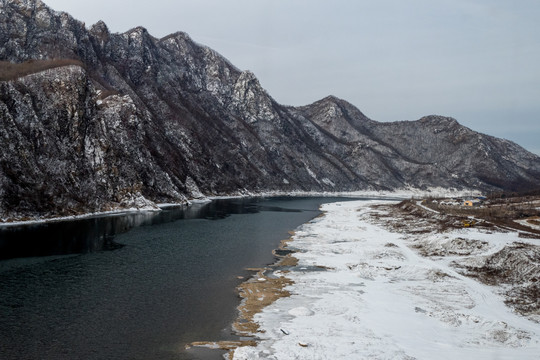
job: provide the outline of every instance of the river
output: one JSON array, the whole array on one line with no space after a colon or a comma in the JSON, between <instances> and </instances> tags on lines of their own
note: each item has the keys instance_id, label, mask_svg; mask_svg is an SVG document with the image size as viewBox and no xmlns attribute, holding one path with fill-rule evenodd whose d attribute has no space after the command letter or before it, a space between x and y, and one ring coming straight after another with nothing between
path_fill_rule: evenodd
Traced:
<instances>
[{"instance_id":1,"label":"river","mask_svg":"<svg viewBox=\"0 0 540 360\"><path fill-rule=\"evenodd\" d=\"M251 275L245 268L264 266L275 261L272 252L291 230L317 216L320 204L339 200L334 198L255 198L221 200L158 212L135 213L15 227L0 228L0 357L5 360L24 359L122 359L167 360L220 358L220 352L184 352L185 344L194 341L236 339L230 328L240 301L235 290L238 284Z\"/></svg>"}]
</instances>

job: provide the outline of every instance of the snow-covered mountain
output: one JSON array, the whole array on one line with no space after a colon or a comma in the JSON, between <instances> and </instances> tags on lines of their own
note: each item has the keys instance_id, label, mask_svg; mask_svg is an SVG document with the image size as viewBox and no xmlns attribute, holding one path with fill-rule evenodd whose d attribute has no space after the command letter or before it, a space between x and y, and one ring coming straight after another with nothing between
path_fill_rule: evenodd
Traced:
<instances>
[{"instance_id":1,"label":"snow-covered mountain","mask_svg":"<svg viewBox=\"0 0 540 360\"><path fill-rule=\"evenodd\" d=\"M438 187L487 190L532 188L540 185L540 158L511 142L478 133L462 126L454 119L438 116L428 116L416 121L381 123L369 119L350 103L331 96L305 107L286 107L275 102L251 72L239 70L215 51L192 41L187 34L180 32L156 39L140 26L121 34L111 33L102 21L88 27L65 13L53 11L39 0L0 0L0 29L0 218L19 218L29 215L62 215L131 207L151 206L159 202L181 202L193 197L269 191L340 191Z\"/></svg>"}]
</instances>

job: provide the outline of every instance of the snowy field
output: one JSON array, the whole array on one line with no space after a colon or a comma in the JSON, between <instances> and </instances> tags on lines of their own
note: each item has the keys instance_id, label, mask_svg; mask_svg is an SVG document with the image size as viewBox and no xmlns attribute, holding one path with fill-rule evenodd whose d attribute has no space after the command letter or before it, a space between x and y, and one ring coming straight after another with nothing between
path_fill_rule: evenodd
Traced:
<instances>
[{"instance_id":1,"label":"snowy field","mask_svg":"<svg viewBox=\"0 0 540 360\"><path fill-rule=\"evenodd\" d=\"M267 359L403 359L540 359L540 324L537 317L518 315L505 305L500 286L488 286L471 277L464 276L456 264L472 262L518 241L517 234L511 232L501 233L476 229L452 229L443 233L418 234L417 238L406 232L392 232L383 224L374 220L373 213L381 210L369 206L382 202L376 200L325 204L322 209L328 213L299 228L287 248L297 251L294 255L300 262L288 271L276 271L273 276L285 276L295 282L287 287L292 296L279 299L254 317L263 332L258 333L258 346L240 347L234 351L234 360ZM412 245L416 240L435 249L445 249L445 256L427 256ZM519 239L519 243L538 242L534 240ZM472 245L464 252L463 244Z\"/></svg>"}]
</instances>

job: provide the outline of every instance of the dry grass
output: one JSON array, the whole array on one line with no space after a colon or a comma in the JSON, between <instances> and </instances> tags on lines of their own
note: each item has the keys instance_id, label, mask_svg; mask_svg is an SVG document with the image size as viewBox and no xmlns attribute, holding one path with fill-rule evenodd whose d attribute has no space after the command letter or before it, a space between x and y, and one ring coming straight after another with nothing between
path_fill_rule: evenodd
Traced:
<instances>
[{"instance_id":1,"label":"dry grass","mask_svg":"<svg viewBox=\"0 0 540 360\"><path fill-rule=\"evenodd\" d=\"M294 283L290 279L283 277L271 278L263 274L267 271L272 269L251 269L257 271L257 274L251 279L243 283L238 287L239 295L243 299L242 303L239 307L239 316L237 320L233 325L234 330L243 335L251 335L259 332L259 327L257 323L253 321L253 316L258 313L264 308L280 298L290 296L289 291L285 290L285 287ZM295 266L298 264L298 260L290 253L281 256L278 254L286 252L287 245L292 241L292 237L296 234L290 231L291 238L282 240L278 249L274 253L280 260L271 267L277 269L282 267Z\"/></svg>"},{"instance_id":2,"label":"dry grass","mask_svg":"<svg viewBox=\"0 0 540 360\"><path fill-rule=\"evenodd\" d=\"M424 205L442 214L447 217L452 217L464 219L471 217L484 220L484 221L474 226L492 227L496 226L503 229L511 229L540 235L540 231L528 227L515 222L514 220L521 219L532 219L531 224L535 225L535 219L540 218L540 196L523 196L519 197L490 199L483 203L481 207L467 207L459 205L442 205L435 199L428 199L423 202ZM416 205L411 202L411 206Z\"/></svg>"},{"instance_id":3,"label":"dry grass","mask_svg":"<svg viewBox=\"0 0 540 360\"><path fill-rule=\"evenodd\" d=\"M197 342L193 342L186 346L187 349L194 347L205 347L214 349L218 348L222 350L233 350L239 347L244 346L256 346L256 340L240 340L238 341L229 341L207 342L201 341Z\"/></svg>"},{"instance_id":4,"label":"dry grass","mask_svg":"<svg viewBox=\"0 0 540 360\"><path fill-rule=\"evenodd\" d=\"M524 196L522 197L504 198L490 199L486 201L479 207L471 207L448 205L442 205L433 199L426 200L423 204L432 209L447 214L457 216L472 216L483 219L498 224L498 223L508 225L508 220L528 218L540 218L540 196Z\"/></svg>"},{"instance_id":5,"label":"dry grass","mask_svg":"<svg viewBox=\"0 0 540 360\"><path fill-rule=\"evenodd\" d=\"M535 279L535 283L527 286L516 287L512 289L506 293L507 298L505 301L505 303L515 309L514 310L523 315L540 315L540 286Z\"/></svg>"},{"instance_id":6,"label":"dry grass","mask_svg":"<svg viewBox=\"0 0 540 360\"><path fill-rule=\"evenodd\" d=\"M243 283L237 288L240 296L243 300L241 304L238 308L239 315L232 328L240 335L247 336L252 336L258 332L260 332L258 323L253 320L254 315L258 313L264 308L280 298L290 296L290 293L283 288L293 283L292 280L283 277L277 278L269 278L263 274L269 269L246 269L249 270L257 270L256 276ZM186 346L186 348L195 347L204 347L229 351L228 358L232 359L234 355L234 350L239 347L248 346L257 346L256 340L226 341L211 342L203 341L193 342Z\"/></svg>"},{"instance_id":7,"label":"dry grass","mask_svg":"<svg viewBox=\"0 0 540 360\"><path fill-rule=\"evenodd\" d=\"M73 59L52 59L48 60L29 60L22 63L13 63L4 61L0 61L0 81L8 81L17 79L21 77L43 71L49 69L71 65L75 65L83 67L85 66L81 61Z\"/></svg>"},{"instance_id":8,"label":"dry grass","mask_svg":"<svg viewBox=\"0 0 540 360\"><path fill-rule=\"evenodd\" d=\"M277 266L282 267L293 267L298 265L298 259L294 257L290 254L288 254L288 255L282 258L277 264Z\"/></svg>"},{"instance_id":9,"label":"dry grass","mask_svg":"<svg viewBox=\"0 0 540 360\"><path fill-rule=\"evenodd\" d=\"M119 91L111 89L107 89L102 91L101 92L98 97L99 100L102 100L110 96L115 95L119 95L121 94Z\"/></svg>"},{"instance_id":10,"label":"dry grass","mask_svg":"<svg viewBox=\"0 0 540 360\"><path fill-rule=\"evenodd\" d=\"M384 205L384 209L380 206L376 209L379 211L383 209L387 211L387 215L383 216L379 212L371 215L374 218L383 222L396 232L405 232L412 235L426 234L432 232L438 232L440 233L455 229L462 228L463 226L462 220L468 219L463 216L456 216L449 214L437 214L419 207L413 200L405 200L395 205ZM479 224L479 226L491 226L488 224Z\"/></svg>"},{"instance_id":11,"label":"dry grass","mask_svg":"<svg viewBox=\"0 0 540 360\"><path fill-rule=\"evenodd\" d=\"M540 239L540 235L539 234L535 234L520 232L518 232L518 236L519 238L532 239Z\"/></svg>"},{"instance_id":12,"label":"dry grass","mask_svg":"<svg viewBox=\"0 0 540 360\"><path fill-rule=\"evenodd\" d=\"M273 251L273 254L280 259L273 267L292 267L298 265L298 260L293 255L294 251L289 251L286 249L288 245L292 240L292 238L296 233L293 231L289 231L290 238L282 240L279 245L278 249Z\"/></svg>"},{"instance_id":13,"label":"dry grass","mask_svg":"<svg viewBox=\"0 0 540 360\"><path fill-rule=\"evenodd\" d=\"M520 238L540 239L540 232L515 222L518 219L525 219L530 224L535 225L539 220L540 196L530 196L518 198L490 200L484 203L484 207L467 208L462 206L442 206L431 198L421 204L439 212L435 213L418 206L417 201L407 200L395 205L380 205L373 208L372 220L397 232L412 235L426 232L434 234L458 228L465 229L462 221L471 216L477 221L473 227L485 228L488 232L495 230L500 231L517 230ZM537 245L529 243L514 242L496 253L488 256L478 265L460 265L458 261L453 265L462 274L476 279L484 284L505 286L505 303L524 316L533 316L540 315L540 274L538 266L540 262L540 251ZM464 238L457 238L430 248L430 242L417 241L417 237L412 236L413 241L410 246L424 256L470 256L479 253L488 246L488 242ZM433 273L434 282L448 274ZM392 247L391 243L385 246Z\"/></svg>"},{"instance_id":14,"label":"dry grass","mask_svg":"<svg viewBox=\"0 0 540 360\"><path fill-rule=\"evenodd\" d=\"M279 259L275 264L268 268L247 268L246 270L255 272L256 274L248 280L239 285L237 289L242 301L238 309L239 314L233 325L233 329L238 335L245 336L253 336L261 331L259 328L259 324L254 321L254 316L268 306L280 298L290 296L290 292L285 289L288 285L293 284L293 281L285 277L272 277L264 275L268 271L272 271L294 266L298 265L298 260L293 256L293 252L286 249L295 233L290 231L291 238L282 240L278 249L274 251L274 255ZM193 342L187 346L188 348L194 346L205 347L229 351L228 358L232 359L234 355L234 351L239 347L248 346L256 346L256 340L244 340L240 341L198 342ZM286 273L286 269L281 272Z\"/></svg>"},{"instance_id":15,"label":"dry grass","mask_svg":"<svg viewBox=\"0 0 540 360\"><path fill-rule=\"evenodd\" d=\"M242 303L239 307L239 316L237 321L232 325L236 332L245 335L251 335L260 331L258 323L254 322L253 318L255 314L259 313L262 309L276 301L277 299L290 296L290 292L284 289L285 287L292 284L292 280L283 277L275 278L271 278L264 276L263 271L259 271L255 278L243 283L238 288L239 294L243 299Z\"/></svg>"}]
</instances>

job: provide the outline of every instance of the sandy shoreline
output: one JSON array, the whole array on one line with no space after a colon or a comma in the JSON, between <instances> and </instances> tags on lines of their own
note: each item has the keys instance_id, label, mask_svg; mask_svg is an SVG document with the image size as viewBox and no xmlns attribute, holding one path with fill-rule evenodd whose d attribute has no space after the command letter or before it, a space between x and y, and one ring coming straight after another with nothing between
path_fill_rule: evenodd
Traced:
<instances>
[{"instance_id":1,"label":"sandy shoreline","mask_svg":"<svg viewBox=\"0 0 540 360\"><path fill-rule=\"evenodd\" d=\"M225 350L229 352L224 356L229 359L233 359L235 350L241 347L257 345L256 338L256 334L260 332L259 325L253 318L263 310L263 309L281 298L290 296L290 292L284 288L294 283L284 275L290 271L288 269L298 265L298 260L294 257L294 253L287 249L287 245L293 240L294 231L289 231L290 237L281 241L280 246L272 252L279 260L264 268L249 268L245 270L254 272L254 275L239 285L236 289L239 296L242 300L237 309L238 315L235 321L232 325L232 331L241 339L236 341L197 341L186 345L186 350L195 347Z\"/></svg>"},{"instance_id":2,"label":"sandy shoreline","mask_svg":"<svg viewBox=\"0 0 540 360\"><path fill-rule=\"evenodd\" d=\"M296 251L279 260L286 262L259 271L256 276L240 286L239 292L244 296L236 329L241 335L252 335L255 340L229 345L229 359L345 359L356 358L389 359L470 359L535 359L540 350L540 318L535 310L528 313L519 313L509 300L508 285L502 283L495 286L487 284L470 272L482 267L482 261L505 249L524 243L538 251L538 240L519 239L516 233L481 228L465 229L457 227L442 231L430 231L432 225L401 217L399 211L389 210L388 202L363 201L328 204L323 206L324 215L300 227L289 241L283 243L282 249ZM262 304L254 305L249 302L257 300Z\"/></svg>"}]
</instances>

